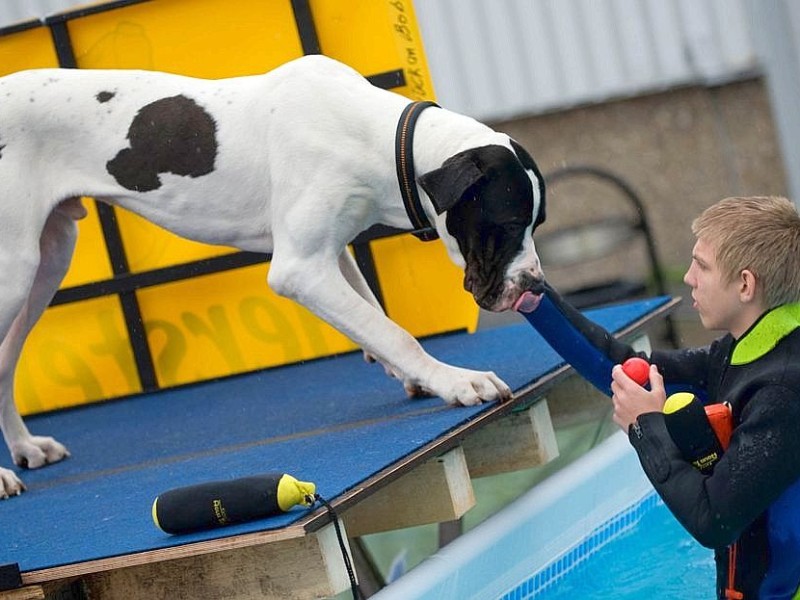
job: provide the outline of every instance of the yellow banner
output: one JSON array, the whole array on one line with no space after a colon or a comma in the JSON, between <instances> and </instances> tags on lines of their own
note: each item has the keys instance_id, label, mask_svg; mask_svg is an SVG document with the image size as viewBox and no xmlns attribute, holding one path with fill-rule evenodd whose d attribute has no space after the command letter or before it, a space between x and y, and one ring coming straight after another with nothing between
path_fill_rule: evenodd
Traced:
<instances>
[{"instance_id":1,"label":"yellow banner","mask_svg":"<svg viewBox=\"0 0 800 600\"><path fill-rule=\"evenodd\" d=\"M28 28L8 35L0 36L0 76L23 70L41 68L57 67L58 63L50 32L47 28L41 27Z\"/></svg>"}]
</instances>

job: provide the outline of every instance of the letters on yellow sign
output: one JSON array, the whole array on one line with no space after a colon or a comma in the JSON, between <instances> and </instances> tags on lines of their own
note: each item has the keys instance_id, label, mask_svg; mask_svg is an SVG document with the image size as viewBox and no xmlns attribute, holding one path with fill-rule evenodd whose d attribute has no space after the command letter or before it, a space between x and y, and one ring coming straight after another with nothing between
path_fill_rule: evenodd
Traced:
<instances>
[{"instance_id":1,"label":"letters on yellow sign","mask_svg":"<svg viewBox=\"0 0 800 600\"><path fill-rule=\"evenodd\" d=\"M145 318L145 328L152 351L159 385L166 387L266 367L301 361L310 358L354 349L354 344L324 323L312 317L301 307L278 297L263 294L253 295L185 310L176 304L162 317ZM35 329L28 342L19 369L16 392L21 411L27 414L140 391L131 350L116 297L92 301L96 310L86 311L84 306L66 305L50 309L43 319L58 320L58 327Z\"/></svg>"}]
</instances>

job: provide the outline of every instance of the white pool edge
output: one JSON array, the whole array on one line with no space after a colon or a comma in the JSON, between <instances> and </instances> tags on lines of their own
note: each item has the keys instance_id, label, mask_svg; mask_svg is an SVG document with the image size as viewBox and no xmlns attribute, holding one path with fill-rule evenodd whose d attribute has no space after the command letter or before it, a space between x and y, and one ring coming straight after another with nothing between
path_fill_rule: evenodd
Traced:
<instances>
[{"instance_id":1,"label":"white pool edge","mask_svg":"<svg viewBox=\"0 0 800 600\"><path fill-rule=\"evenodd\" d=\"M634 525L656 501L653 489L641 470L637 457L624 434L619 432L573 463L555 474L373 596L380 600L412 600L416 599L447 600L515 598L528 599L554 583L604 545Z\"/></svg>"}]
</instances>

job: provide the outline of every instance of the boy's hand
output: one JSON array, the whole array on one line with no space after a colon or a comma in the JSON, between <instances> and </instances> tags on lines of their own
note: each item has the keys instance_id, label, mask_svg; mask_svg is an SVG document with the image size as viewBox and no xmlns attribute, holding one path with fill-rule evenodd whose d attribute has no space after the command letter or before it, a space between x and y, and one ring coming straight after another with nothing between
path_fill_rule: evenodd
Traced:
<instances>
[{"instance_id":1,"label":"boy's hand","mask_svg":"<svg viewBox=\"0 0 800 600\"><path fill-rule=\"evenodd\" d=\"M614 411L613 420L627 433L630 427L642 413L662 411L666 398L663 379L655 365L650 365L649 379L650 383L650 390L645 389L627 375L620 365L615 365L612 370L612 381L611 386Z\"/></svg>"}]
</instances>

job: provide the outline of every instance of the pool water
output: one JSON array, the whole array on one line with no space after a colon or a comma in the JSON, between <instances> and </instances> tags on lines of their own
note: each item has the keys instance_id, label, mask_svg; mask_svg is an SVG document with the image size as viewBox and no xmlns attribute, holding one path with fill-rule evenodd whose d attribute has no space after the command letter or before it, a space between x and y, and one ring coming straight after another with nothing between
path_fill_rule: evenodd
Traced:
<instances>
[{"instance_id":1,"label":"pool water","mask_svg":"<svg viewBox=\"0 0 800 600\"><path fill-rule=\"evenodd\" d=\"M645 513L637 525L628 532L609 543L536 596L536 600L589 599L639 600L650 597L690 600L706 600L714 598L715 569L712 550L702 547L683 529L661 502Z\"/></svg>"}]
</instances>

